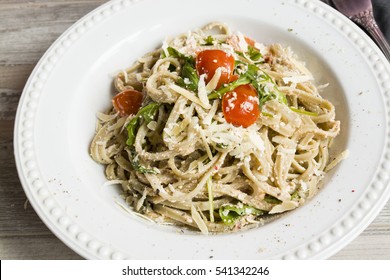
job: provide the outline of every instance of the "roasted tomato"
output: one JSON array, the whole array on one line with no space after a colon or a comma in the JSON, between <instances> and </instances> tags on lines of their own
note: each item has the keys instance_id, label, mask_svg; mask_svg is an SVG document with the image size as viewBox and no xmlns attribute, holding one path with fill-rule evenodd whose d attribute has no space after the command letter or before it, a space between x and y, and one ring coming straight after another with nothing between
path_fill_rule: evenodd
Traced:
<instances>
[{"instance_id":1,"label":"roasted tomato","mask_svg":"<svg viewBox=\"0 0 390 280\"><path fill-rule=\"evenodd\" d=\"M212 79L216 71L220 66L222 70L220 79L216 87L219 88L224 84L231 82L235 78L233 74L234 67L235 61L233 56L221 50L205 50L198 53L196 59L196 68L199 75L206 74L205 82L208 83Z\"/></svg>"},{"instance_id":2,"label":"roasted tomato","mask_svg":"<svg viewBox=\"0 0 390 280\"><path fill-rule=\"evenodd\" d=\"M248 84L239 86L232 91L228 92L223 96L222 101L222 107L223 113L227 122L232 124L236 126L242 126L246 128L251 125L256 121L260 114L258 95L256 89L251 85Z\"/></svg>"},{"instance_id":3,"label":"roasted tomato","mask_svg":"<svg viewBox=\"0 0 390 280\"><path fill-rule=\"evenodd\" d=\"M126 90L119 93L112 99L112 103L115 109L119 114L121 117L136 114L140 108L142 104L144 96L141 92L134 90L129 90Z\"/></svg>"}]
</instances>

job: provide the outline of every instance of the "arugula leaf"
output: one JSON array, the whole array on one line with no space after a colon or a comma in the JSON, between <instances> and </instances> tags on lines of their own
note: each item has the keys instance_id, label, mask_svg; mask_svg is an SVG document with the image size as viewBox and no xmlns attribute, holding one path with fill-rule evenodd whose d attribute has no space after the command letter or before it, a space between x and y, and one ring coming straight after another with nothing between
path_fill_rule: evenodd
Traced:
<instances>
[{"instance_id":1,"label":"arugula leaf","mask_svg":"<svg viewBox=\"0 0 390 280\"><path fill-rule=\"evenodd\" d=\"M271 114L266 112L262 111L261 114L267 117L269 117L273 118L275 116Z\"/></svg>"},{"instance_id":2,"label":"arugula leaf","mask_svg":"<svg viewBox=\"0 0 390 280\"><path fill-rule=\"evenodd\" d=\"M268 101L276 98L276 95L272 92L267 89L266 88L266 84L263 82L265 81L259 82L255 80L256 81L252 81L252 86L257 90L259 101L259 106L260 108Z\"/></svg>"},{"instance_id":3,"label":"arugula leaf","mask_svg":"<svg viewBox=\"0 0 390 280\"><path fill-rule=\"evenodd\" d=\"M181 59L193 65L195 64L195 59L193 57L189 56L187 56L179 52L179 51L172 47L168 47L167 49L169 56Z\"/></svg>"},{"instance_id":4,"label":"arugula leaf","mask_svg":"<svg viewBox=\"0 0 390 280\"><path fill-rule=\"evenodd\" d=\"M251 46L248 46L248 51L247 53L249 57L252 61L258 61L263 57L261 53L260 54L259 50Z\"/></svg>"},{"instance_id":5,"label":"arugula leaf","mask_svg":"<svg viewBox=\"0 0 390 280\"><path fill-rule=\"evenodd\" d=\"M241 207L236 206L232 205L222 205L219 210L219 214L224 224L231 225L233 225L236 221L238 219L242 216L248 215L251 214L257 216L265 214L265 211L257 209L253 207L246 205L244 205Z\"/></svg>"},{"instance_id":6,"label":"arugula leaf","mask_svg":"<svg viewBox=\"0 0 390 280\"><path fill-rule=\"evenodd\" d=\"M244 58L246 58L243 52L239 51L235 51L235 53Z\"/></svg>"},{"instance_id":7,"label":"arugula leaf","mask_svg":"<svg viewBox=\"0 0 390 280\"><path fill-rule=\"evenodd\" d=\"M290 107L291 110L297 113L311 116L318 116L318 113L307 111L303 109L298 109L294 107Z\"/></svg>"},{"instance_id":8,"label":"arugula leaf","mask_svg":"<svg viewBox=\"0 0 390 280\"><path fill-rule=\"evenodd\" d=\"M126 143L128 146L132 146L135 142L136 134L139 128L141 120L142 119L147 123L151 122L155 117L160 105L159 103L151 103L140 109L134 118L130 121L126 127L127 128L128 136Z\"/></svg>"},{"instance_id":9,"label":"arugula leaf","mask_svg":"<svg viewBox=\"0 0 390 280\"><path fill-rule=\"evenodd\" d=\"M288 103L286 95L277 89L275 85L275 93L277 97L277 100L281 103L287 105L288 105Z\"/></svg>"},{"instance_id":10,"label":"arugula leaf","mask_svg":"<svg viewBox=\"0 0 390 280\"><path fill-rule=\"evenodd\" d=\"M251 81L255 79L256 75L256 74L259 69L257 66L253 65L248 65L248 70L237 79L237 80L230 83L216 91L214 91L208 95L208 99L210 100L218 98L222 98L224 94L233 90L237 87L241 85L243 85L251 83Z\"/></svg>"},{"instance_id":11,"label":"arugula leaf","mask_svg":"<svg viewBox=\"0 0 390 280\"><path fill-rule=\"evenodd\" d=\"M259 50L251 46L248 46L248 50L244 55L244 53L240 51L236 51L236 55L237 54L242 57L247 59L248 57L253 61L257 63L260 59L264 58L263 57Z\"/></svg>"},{"instance_id":12,"label":"arugula leaf","mask_svg":"<svg viewBox=\"0 0 390 280\"><path fill-rule=\"evenodd\" d=\"M261 70L255 65L249 64L246 72L240 76L238 80L230 83L225 87L220 88L219 90L215 91L208 95L209 100L218 98L222 98L225 93L233 90L237 87L241 85L247 84L251 84L255 88L258 93L259 103L259 107L263 106L265 102L276 98L279 102L287 105L287 100L284 94L278 90L272 79L269 75L263 72L259 76L258 72ZM266 89L266 84L272 83L274 86L272 91L269 91L269 89Z\"/></svg>"},{"instance_id":13,"label":"arugula leaf","mask_svg":"<svg viewBox=\"0 0 390 280\"><path fill-rule=\"evenodd\" d=\"M139 127L139 119L136 115L128 124L126 128L127 128L128 135L128 139L127 139L126 143L128 146L132 146L134 144L136 136L136 133Z\"/></svg>"},{"instance_id":14,"label":"arugula leaf","mask_svg":"<svg viewBox=\"0 0 390 280\"><path fill-rule=\"evenodd\" d=\"M169 56L177 58L182 60L183 65L180 77L177 81L177 84L182 87L184 87L192 91L197 91L199 79L197 72L195 68L195 60L193 57L184 55L174 48L172 47L168 47L167 49Z\"/></svg>"},{"instance_id":15,"label":"arugula leaf","mask_svg":"<svg viewBox=\"0 0 390 280\"><path fill-rule=\"evenodd\" d=\"M186 88L191 90L193 91L197 91L198 87L199 79L197 73L195 69L192 65L187 62L186 62L183 67L182 70L182 78L185 79L187 78L189 82L190 83L185 83L184 80L183 81Z\"/></svg>"},{"instance_id":16,"label":"arugula leaf","mask_svg":"<svg viewBox=\"0 0 390 280\"><path fill-rule=\"evenodd\" d=\"M132 159L131 157L130 162L133 168L137 171L144 174L157 174L159 173L158 170L151 168L153 169L149 169L142 165L141 165L139 161L136 153L134 149L131 149L131 153Z\"/></svg>"},{"instance_id":17,"label":"arugula leaf","mask_svg":"<svg viewBox=\"0 0 390 280\"><path fill-rule=\"evenodd\" d=\"M237 87L241 85L249 84L251 81L249 78L243 75L242 75L235 81L230 83L225 87L223 87L216 91L214 91L208 95L208 99L211 100L219 98L222 98L224 94L233 90Z\"/></svg>"},{"instance_id":18,"label":"arugula leaf","mask_svg":"<svg viewBox=\"0 0 390 280\"><path fill-rule=\"evenodd\" d=\"M239 60L235 60L234 66L236 69L238 65L240 65L244 64L245 66L245 63Z\"/></svg>"},{"instance_id":19,"label":"arugula leaf","mask_svg":"<svg viewBox=\"0 0 390 280\"><path fill-rule=\"evenodd\" d=\"M275 98L281 103L287 105L287 99L285 95L281 92L278 89L276 85L272 79L266 72L262 72L258 77L259 78L255 78L252 84L255 88L257 91L259 95L259 106L261 107L268 101ZM268 87L266 89L266 86L270 84L273 84L273 87L271 91Z\"/></svg>"}]
</instances>

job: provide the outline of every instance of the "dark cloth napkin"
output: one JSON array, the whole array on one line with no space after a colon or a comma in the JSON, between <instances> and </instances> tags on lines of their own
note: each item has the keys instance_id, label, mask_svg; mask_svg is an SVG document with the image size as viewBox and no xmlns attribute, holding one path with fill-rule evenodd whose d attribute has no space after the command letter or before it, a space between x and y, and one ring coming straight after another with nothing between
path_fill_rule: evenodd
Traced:
<instances>
[{"instance_id":1,"label":"dark cloth napkin","mask_svg":"<svg viewBox=\"0 0 390 280\"><path fill-rule=\"evenodd\" d=\"M388 42L390 43L390 0L372 0L373 10L375 19L378 25L385 36ZM328 4L334 8L333 3L332 5L331 0L320 0Z\"/></svg>"},{"instance_id":2,"label":"dark cloth napkin","mask_svg":"<svg viewBox=\"0 0 390 280\"><path fill-rule=\"evenodd\" d=\"M388 42L390 43L390 1L388 0L372 0L373 6L373 10L375 18L378 24L378 25L385 36Z\"/></svg>"}]
</instances>

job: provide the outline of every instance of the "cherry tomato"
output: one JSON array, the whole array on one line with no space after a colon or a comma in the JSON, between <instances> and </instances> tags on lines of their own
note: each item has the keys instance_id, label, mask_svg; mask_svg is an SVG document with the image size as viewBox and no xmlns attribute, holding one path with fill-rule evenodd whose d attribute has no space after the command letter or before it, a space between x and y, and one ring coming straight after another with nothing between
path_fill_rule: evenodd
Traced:
<instances>
[{"instance_id":1,"label":"cherry tomato","mask_svg":"<svg viewBox=\"0 0 390 280\"><path fill-rule=\"evenodd\" d=\"M199 52L196 58L196 68L199 75L206 74L205 82L208 83L212 79L214 75L216 70L220 67L222 67L222 71L221 76L217 85L217 89L221 87L224 84L229 83L231 78L233 75L234 65L235 61L233 56L221 50L206 50Z\"/></svg>"},{"instance_id":2,"label":"cherry tomato","mask_svg":"<svg viewBox=\"0 0 390 280\"><path fill-rule=\"evenodd\" d=\"M121 117L136 114L140 108L142 104L144 96L141 92L134 90L132 90L128 89L130 90L125 90L119 93L112 99L112 103L115 109L119 114Z\"/></svg>"},{"instance_id":3,"label":"cherry tomato","mask_svg":"<svg viewBox=\"0 0 390 280\"><path fill-rule=\"evenodd\" d=\"M255 43L257 43L252 39L246 36L244 36L246 42L249 46L254 47L255 47Z\"/></svg>"},{"instance_id":4,"label":"cherry tomato","mask_svg":"<svg viewBox=\"0 0 390 280\"><path fill-rule=\"evenodd\" d=\"M239 86L232 91L225 94L222 99L222 107L223 113L227 122L232 124L236 126L242 126L246 128L251 125L256 121L260 114L258 95L256 89L251 85L248 84Z\"/></svg>"},{"instance_id":5,"label":"cherry tomato","mask_svg":"<svg viewBox=\"0 0 390 280\"><path fill-rule=\"evenodd\" d=\"M233 47L235 51L239 51L241 52L246 51L242 49L239 42L240 40L238 36L237 35L233 35L227 39L227 43ZM244 35L244 39L247 44L252 47L256 49L258 49L255 47L256 41L249 37L245 36Z\"/></svg>"}]
</instances>

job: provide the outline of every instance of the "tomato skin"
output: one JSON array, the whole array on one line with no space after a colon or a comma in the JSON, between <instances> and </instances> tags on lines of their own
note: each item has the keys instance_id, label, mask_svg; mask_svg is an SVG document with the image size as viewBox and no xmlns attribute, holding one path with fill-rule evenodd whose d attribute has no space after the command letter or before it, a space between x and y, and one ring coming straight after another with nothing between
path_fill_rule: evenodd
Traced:
<instances>
[{"instance_id":1,"label":"tomato skin","mask_svg":"<svg viewBox=\"0 0 390 280\"><path fill-rule=\"evenodd\" d=\"M252 47L255 47L255 43L256 43L253 39L246 36L244 36L244 38L247 44Z\"/></svg>"},{"instance_id":2,"label":"tomato skin","mask_svg":"<svg viewBox=\"0 0 390 280\"><path fill-rule=\"evenodd\" d=\"M142 104L144 97L143 93L142 93L138 91L129 89L130 90L125 90L115 95L112 101L113 106L118 113L122 117L136 114L142 105Z\"/></svg>"},{"instance_id":3,"label":"tomato skin","mask_svg":"<svg viewBox=\"0 0 390 280\"><path fill-rule=\"evenodd\" d=\"M196 68L199 76L203 74L206 74L205 82L208 83L212 79L214 75L216 70L220 67L222 67L222 71L221 76L217 85L217 89L221 87L224 84L229 83L233 74L234 67L235 61L233 56L221 50L205 50L198 53L196 59Z\"/></svg>"},{"instance_id":4,"label":"tomato skin","mask_svg":"<svg viewBox=\"0 0 390 280\"><path fill-rule=\"evenodd\" d=\"M257 91L255 89L252 85L247 84L239 86L232 91L225 94L222 99L222 107L223 113L227 122L232 124L236 126L241 126L245 128L255 123L260 114L259 104Z\"/></svg>"}]
</instances>

